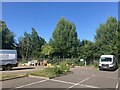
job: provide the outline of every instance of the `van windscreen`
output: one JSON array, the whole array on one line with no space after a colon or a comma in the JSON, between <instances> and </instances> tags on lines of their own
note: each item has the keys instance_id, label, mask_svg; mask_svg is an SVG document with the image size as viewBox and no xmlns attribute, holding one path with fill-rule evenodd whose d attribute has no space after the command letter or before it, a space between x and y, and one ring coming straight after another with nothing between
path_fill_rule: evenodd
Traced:
<instances>
[{"instance_id":1,"label":"van windscreen","mask_svg":"<svg viewBox=\"0 0 120 90\"><path fill-rule=\"evenodd\" d=\"M111 62L112 60L112 58L106 57L102 57L101 60L101 62Z\"/></svg>"}]
</instances>

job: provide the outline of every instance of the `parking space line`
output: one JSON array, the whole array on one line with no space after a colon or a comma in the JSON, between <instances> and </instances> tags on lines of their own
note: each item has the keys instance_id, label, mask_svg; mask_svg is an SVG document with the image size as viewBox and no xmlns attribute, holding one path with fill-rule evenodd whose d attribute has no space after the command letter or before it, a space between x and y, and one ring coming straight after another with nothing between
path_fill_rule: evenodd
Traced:
<instances>
[{"instance_id":1,"label":"parking space line","mask_svg":"<svg viewBox=\"0 0 120 90\"><path fill-rule=\"evenodd\" d=\"M105 77L97 75L95 75L93 76L104 78L116 79L117 79L119 78L109 77ZM82 75L90 75L92 74L88 74L80 73Z\"/></svg>"},{"instance_id":2,"label":"parking space line","mask_svg":"<svg viewBox=\"0 0 120 90\"><path fill-rule=\"evenodd\" d=\"M92 76L85 79L71 86L66 89L67 90L76 86L83 82L84 82L93 77L95 76L93 74Z\"/></svg>"},{"instance_id":3,"label":"parking space line","mask_svg":"<svg viewBox=\"0 0 120 90\"><path fill-rule=\"evenodd\" d=\"M79 84L79 86L82 86L92 88L99 88L101 87L97 87L88 85Z\"/></svg>"},{"instance_id":4,"label":"parking space line","mask_svg":"<svg viewBox=\"0 0 120 90\"><path fill-rule=\"evenodd\" d=\"M50 80L50 81L54 81L63 83L76 85L77 83L68 82L59 80L51 79ZM82 86L90 88L101 88L99 87L87 85L79 84L77 85Z\"/></svg>"},{"instance_id":5,"label":"parking space line","mask_svg":"<svg viewBox=\"0 0 120 90\"><path fill-rule=\"evenodd\" d=\"M70 84L77 84L75 83L69 82L58 80L53 79L49 79L50 81L54 81L63 83Z\"/></svg>"},{"instance_id":6,"label":"parking space line","mask_svg":"<svg viewBox=\"0 0 120 90\"><path fill-rule=\"evenodd\" d=\"M120 78L119 78L116 86L116 90L118 90L120 81Z\"/></svg>"},{"instance_id":7,"label":"parking space line","mask_svg":"<svg viewBox=\"0 0 120 90\"><path fill-rule=\"evenodd\" d=\"M40 83L47 81L48 79L44 80L43 80L31 83L24 85L16 87L13 89L22 88L28 86L29 86ZM13 90L12 88L11 90Z\"/></svg>"},{"instance_id":8,"label":"parking space line","mask_svg":"<svg viewBox=\"0 0 120 90\"><path fill-rule=\"evenodd\" d=\"M59 80L51 79L50 80L50 81L54 81L63 83L76 85L77 83L68 82ZM97 87L88 85L79 84L77 85L82 86L92 88L99 88L101 87Z\"/></svg>"}]
</instances>

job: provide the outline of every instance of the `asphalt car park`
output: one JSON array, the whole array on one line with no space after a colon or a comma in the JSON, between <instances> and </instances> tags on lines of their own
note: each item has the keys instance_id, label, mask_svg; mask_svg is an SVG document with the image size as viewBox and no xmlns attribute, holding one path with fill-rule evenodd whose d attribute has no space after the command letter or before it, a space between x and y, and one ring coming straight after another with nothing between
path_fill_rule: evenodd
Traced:
<instances>
[{"instance_id":1,"label":"asphalt car park","mask_svg":"<svg viewBox=\"0 0 120 90\"><path fill-rule=\"evenodd\" d=\"M47 79L38 77L27 77L15 79L12 80L2 81L2 88L10 89L14 90L15 89L30 88L28 89L33 88L40 88L38 89L43 88L41 89L45 88L49 88L47 89L53 88L51 89L58 88L62 88L64 90L70 90L74 88L74 89L77 88L81 88L81 89L85 88L85 89L87 88L92 90L93 88L98 89L107 90L105 89L110 90L117 90L118 86L118 70L114 71L99 71L98 69L90 67L76 67L71 69L72 73L62 76L51 79Z\"/></svg>"}]
</instances>

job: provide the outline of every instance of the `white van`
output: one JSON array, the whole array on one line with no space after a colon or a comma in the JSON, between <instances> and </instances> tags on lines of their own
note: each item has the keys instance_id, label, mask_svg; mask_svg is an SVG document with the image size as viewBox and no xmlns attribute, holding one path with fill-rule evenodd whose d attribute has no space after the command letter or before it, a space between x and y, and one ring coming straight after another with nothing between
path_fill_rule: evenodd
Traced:
<instances>
[{"instance_id":1,"label":"white van","mask_svg":"<svg viewBox=\"0 0 120 90\"><path fill-rule=\"evenodd\" d=\"M18 63L17 62L17 51L15 50L0 50L0 67L4 70L11 70L13 66L14 67L17 67Z\"/></svg>"},{"instance_id":2,"label":"white van","mask_svg":"<svg viewBox=\"0 0 120 90\"><path fill-rule=\"evenodd\" d=\"M99 62L99 70L107 69L112 70L118 69L117 68L117 60L114 55L101 55Z\"/></svg>"}]
</instances>

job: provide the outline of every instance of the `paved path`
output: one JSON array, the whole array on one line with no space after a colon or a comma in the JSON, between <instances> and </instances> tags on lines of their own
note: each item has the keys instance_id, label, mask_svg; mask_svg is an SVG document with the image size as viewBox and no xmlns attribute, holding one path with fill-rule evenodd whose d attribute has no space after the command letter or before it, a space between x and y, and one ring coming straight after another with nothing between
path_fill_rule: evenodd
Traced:
<instances>
[{"instance_id":1,"label":"paved path","mask_svg":"<svg viewBox=\"0 0 120 90\"><path fill-rule=\"evenodd\" d=\"M27 89L27 88L31 89L29 88L40 88L38 89L43 88L41 89L46 88L48 88L52 90L56 88L61 88L61 90L71 90L77 88L81 88L83 90L83 88L86 89L88 88L88 90L93 90L95 87L95 90L116 90L116 89L118 86L118 70L116 71L99 71L99 70L95 68L81 67L76 67L70 70L74 71L73 72L73 74L69 74L64 76L53 78L55 79L49 79L51 80L47 79L31 77L27 77L16 79L5 81L2 82L2 86L3 88L7 88L9 89L11 88L12 90L20 88L24 89L23 88Z\"/></svg>"}]
</instances>

